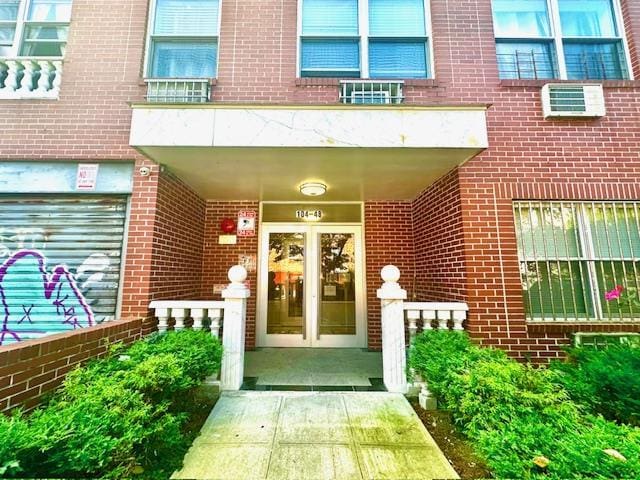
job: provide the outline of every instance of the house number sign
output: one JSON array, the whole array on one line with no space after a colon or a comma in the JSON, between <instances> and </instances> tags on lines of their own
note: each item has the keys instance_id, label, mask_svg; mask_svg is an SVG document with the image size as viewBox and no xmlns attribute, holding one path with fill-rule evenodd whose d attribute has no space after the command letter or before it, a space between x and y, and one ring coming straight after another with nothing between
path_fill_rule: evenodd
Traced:
<instances>
[{"instance_id":1,"label":"house number sign","mask_svg":"<svg viewBox=\"0 0 640 480\"><path fill-rule=\"evenodd\" d=\"M296 210L296 218L305 220L318 221L322 219L323 213L321 210Z\"/></svg>"}]
</instances>

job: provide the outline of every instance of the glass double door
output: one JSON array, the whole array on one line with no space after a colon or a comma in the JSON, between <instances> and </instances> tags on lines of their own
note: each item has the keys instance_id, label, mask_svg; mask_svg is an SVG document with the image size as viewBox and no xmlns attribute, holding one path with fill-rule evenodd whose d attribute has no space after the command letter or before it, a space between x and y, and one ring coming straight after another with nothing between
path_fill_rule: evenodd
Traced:
<instances>
[{"instance_id":1,"label":"glass double door","mask_svg":"<svg viewBox=\"0 0 640 480\"><path fill-rule=\"evenodd\" d=\"M258 346L325 347L364 347L364 312L361 226L293 225L263 225L261 237L261 255L258 315Z\"/></svg>"}]
</instances>

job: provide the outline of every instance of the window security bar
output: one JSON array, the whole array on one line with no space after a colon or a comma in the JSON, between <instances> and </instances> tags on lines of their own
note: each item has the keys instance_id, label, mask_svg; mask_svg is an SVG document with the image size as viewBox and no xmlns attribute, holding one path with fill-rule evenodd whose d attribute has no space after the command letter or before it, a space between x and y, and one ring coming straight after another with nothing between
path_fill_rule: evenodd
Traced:
<instances>
[{"instance_id":1,"label":"window security bar","mask_svg":"<svg viewBox=\"0 0 640 480\"><path fill-rule=\"evenodd\" d=\"M209 79L146 79L147 87L147 94L146 98L148 102L159 103L205 103L210 102L210 84Z\"/></svg>"},{"instance_id":2,"label":"window security bar","mask_svg":"<svg viewBox=\"0 0 640 480\"><path fill-rule=\"evenodd\" d=\"M549 54L532 51L516 51L515 53L505 54L497 54L497 58L500 72L503 79L550 79L559 78L557 65L550 58Z\"/></svg>"},{"instance_id":3,"label":"window security bar","mask_svg":"<svg viewBox=\"0 0 640 480\"><path fill-rule=\"evenodd\" d=\"M340 85L339 98L341 103L346 104L360 104L375 105L398 104L403 103L404 99L403 90L404 81L379 81L363 80L353 81L341 80Z\"/></svg>"},{"instance_id":4,"label":"window security bar","mask_svg":"<svg viewBox=\"0 0 640 480\"><path fill-rule=\"evenodd\" d=\"M516 230L524 304L527 321L640 321L640 245L640 202L562 202L521 201L514 203ZM611 297L611 293L618 285L623 287L621 298Z\"/></svg>"},{"instance_id":5,"label":"window security bar","mask_svg":"<svg viewBox=\"0 0 640 480\"><path fill-rule=\"evenodd\" d=\"M598 52L571 54L565 54L565 61L570 79L599 80L617 80L629 78L626 68L626 61L622 53L616 54L608 54Z\"/></svg>"}]
</instances>

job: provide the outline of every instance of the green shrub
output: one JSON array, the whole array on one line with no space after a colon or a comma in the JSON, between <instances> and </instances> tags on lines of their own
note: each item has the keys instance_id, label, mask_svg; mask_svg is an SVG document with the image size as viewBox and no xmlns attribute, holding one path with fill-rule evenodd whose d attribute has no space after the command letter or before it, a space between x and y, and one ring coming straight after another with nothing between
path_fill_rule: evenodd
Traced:
<instances>
[{"instance_id":1,"label":"green shrub","mask_svg":"<svg viewBox=\"0 0 640 480\"><path fill-rule=\"evenodd\" d=\"M450 411L455 421L474 443L476 447L496 476L503 478L640 478L640 429L619 426L602 418L584 415L584 407L571 400L566 390L556 382L557 374L553 371L521 364L507 358L504 353L492 349L475 347L464 333L429 331L418 336L410 351L410 365L428 381L430 389L438 396L441 405ZM622 461L604 453L608 449L615 449L628 460ZM537 466L533 460L541 455L550 461L546 467Z\"/></svg>"},{"instance_id":2,"label":"green shrub","mask_svg":"<svg viewBox=\"0 0 640 480\"><path fill-rule=\"evenodd\" d=\"M137 343L125 350L121 348L108 358L92 362L70 373L64 383L46 406L35 410L30 417L17 416L0 422L0 442L6 437L10 440L0 446L0 453L5 453L4 458L16 462L23 471L7 469L6 475L20 474L27 476L56 476L72 478L96 477L105 478L129 478L134 470L141 467L146 470L161 468L180 460L189 440L182 435L181 429L186 419L182 406L189 399L191 390L220 366L221 350L219 342L206 332L183 331L155 335Z\"/></svg>"},{"instance_id":3,"label":"green shrub","mask_svg":"<svg viewBox=\"0 0 640 480\"><path fill-rule=\"evenodd\" d=\"M638 426L640 422L640 349L632 346L611 346L602 350L598 350L591 348L576 348L568 351L569 356L567 362L553 362L551 367L557 374L556 381L565 388L573 400L585 406L594 413L602 414L605 418Z\"/></svg>"}]
</instances>

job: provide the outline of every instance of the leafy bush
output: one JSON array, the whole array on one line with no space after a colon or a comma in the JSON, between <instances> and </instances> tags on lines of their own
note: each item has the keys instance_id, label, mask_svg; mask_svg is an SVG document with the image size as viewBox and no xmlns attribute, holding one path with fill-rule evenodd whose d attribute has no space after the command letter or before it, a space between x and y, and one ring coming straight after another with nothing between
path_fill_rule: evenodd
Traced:
<instances>
[{"instance_id":1,"label":"leafy bush","mask_svg":"<svg viewBox=\"0 0 640 480\"><path fill-rule=\"evenodd\" d=\"M551 370L524 365L509 359L502 351L474 346L464 333L443 331L427 331L417 337L410 354L410 365L428 381L430 389L439 397L440 404L451 412L454 420L473 442L496 476L504 478L640 478L640 429L617 425L600 417L585 415L583 407L570 399L566 390L555 381L557 374ZM604 451L614 449L627 459L618 459Z\"/></svg>"},{"instance_id":2,"label":"leafy bush","mask_svg":"<svg viewBox=\"0 0 640 480\"><path fill-rule=\"evenodd\" d=\"M187 416L181 407L190 395L190 391L220 366L221 348L218 340L205 332L183 331L155 335L136 343L128 349L117 348L109 358L95 361L70 373L61 388L46 406L36 410L28 417L18 415L0 422L0 458L14 462L7 469L6 475L41 476L120 478L129 478L135 470L161 469L180 460L189 439L184 438L181 431Z\"/></svg>"},{"instance_id":3,"label":"leafy bush","mask_svg":"<svg viewBox=\"0 0 640 480\"><path fill-rule=\"evenodd\" d=\"M637 426L640 425L640 348L618 345L599 350L591 348L577 348L569 350L568 362L553 362L551 367L557 374L556 380L565 388L573 400L585 406L593 412L601 414L608 419Z\"/></svg>"}]
</instances>

